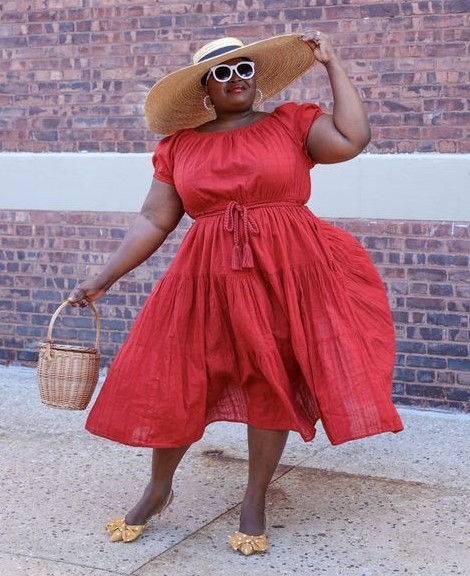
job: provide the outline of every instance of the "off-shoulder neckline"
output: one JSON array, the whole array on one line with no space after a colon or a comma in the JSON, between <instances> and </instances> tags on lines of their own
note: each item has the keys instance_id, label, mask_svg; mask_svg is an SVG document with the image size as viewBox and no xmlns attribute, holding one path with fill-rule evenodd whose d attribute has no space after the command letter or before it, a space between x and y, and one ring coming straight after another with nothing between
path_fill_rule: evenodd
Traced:
<instances>
[{"instance_id":1,"label":"off-shoulder neckline","mask_svg":"<svg viewBox=\"0 0 470 576\"><path fill-rule=\"evenodd\" d=\"M197 131L197 127L188 129L189 132L196 134L199 136L212 136L222 134L229 134L241 131L247 130L265 121L266 119L271 117L273 113L272 112L268 112L258 118L254 121L248 124L241 126L224 130L219 130L211 132L201 132Z\"/></svg>"}]
</instances>

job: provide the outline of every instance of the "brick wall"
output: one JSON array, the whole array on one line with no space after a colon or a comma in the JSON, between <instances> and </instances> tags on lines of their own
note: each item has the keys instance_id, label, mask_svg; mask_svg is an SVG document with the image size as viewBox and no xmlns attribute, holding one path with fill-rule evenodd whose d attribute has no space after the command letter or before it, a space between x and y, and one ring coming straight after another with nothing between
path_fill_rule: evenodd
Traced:
<instances>
[{"instance_id":1,"label":"brick wall","mask_svg":"<svg viewBox=\"0 0 470 576\"><path fill-rule=\"evenodd\" d=\"M395 320L398 346L395 379L395 398L401 404L470 411L469 313L470 291L469 255L470 251L469 223L339 219L331 222L353 233L369 251L386 284ZM0 363L34 364L37 359L37 343L44 339L51 315L79 278L96 271L118 244L132 215L124 213L103 213L2 211L0 218ZM167 267L190 223L186 218L157 255L118 282L98 306L102 322L101 347L103 366L107 366L125 337L139 309L155 282ZM60 316L55 326L54 337L66 343L95 341L90 311L69 310Z\"/></svg>"},{"instance_id":2,"label":"brick wall","mask_svg":"<svg viewBox=\"0 0 470 576\"><path fill-rule=\"evenodd\" d=\"M234 35L249 41L276 34L317 27L331 34L352 78L363 94L373 127L372 152L470 152L468 94L470 0L393 1L357 0L217 0L201 2L114 0L4 0L0 5L0 151L63 152L67 151L130 152L152 151L155 137L146 130L143 114L143 103L146 92L153 82L168 72L190 63L190 55L204 42L224 34ZM283 99L315 100L327 109L332 105L326 75L320 66L283 93ZM281 101L276 100L267 109Z\"/></svg>"}]
</instances>

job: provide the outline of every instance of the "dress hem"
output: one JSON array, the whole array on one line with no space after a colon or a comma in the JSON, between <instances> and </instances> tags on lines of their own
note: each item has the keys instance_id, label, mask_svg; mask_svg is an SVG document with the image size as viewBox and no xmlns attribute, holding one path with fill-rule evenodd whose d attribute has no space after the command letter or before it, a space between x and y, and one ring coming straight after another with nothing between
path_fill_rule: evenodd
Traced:
<instances>
[{"instance_id":1,"label":"dress hem","mask_svg":"<svg viewBox=\"0 0 470 576\"><path fill-rule=\"evenodd\" d=\"M242 424L262 429L258 426L254 426L248 422L242 420L214 419L207 422L203 431L198 436L183 442L177 445L166 443L161 444L157 443L129 442L118 438L118 435L107 434L101 433L86 426L85 429L90 433L96 436L127 446L139 448L153 448L157 449L170 448L178 448L196 443L203 438L206 426L218 422L224 422L238 424ZM367 438L385 433L400 433L405 427L401 424L397 424L393 426L386 426L375 431L367 432L362 432L350 437L344 437L341 439L332 439L324 429L324 432L332 446L336 446L348 442ZM315 428L310 436L304 436L299 430L292 428L287 431L297 433L305 443L311 442L315 437L317 432ZM271 430L277 430L274 428L265 428Z\"/></svg>"}]
</instances>

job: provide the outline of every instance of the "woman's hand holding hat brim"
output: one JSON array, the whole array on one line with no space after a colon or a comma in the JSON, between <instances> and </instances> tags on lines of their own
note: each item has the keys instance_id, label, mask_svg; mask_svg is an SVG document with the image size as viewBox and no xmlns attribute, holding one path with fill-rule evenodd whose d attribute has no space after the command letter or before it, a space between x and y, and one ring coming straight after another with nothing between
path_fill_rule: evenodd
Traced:
<instances>
[{"instance_id":1,"label":"woman's hand holding hat brim","mask_svg":"<svg viewBox=\"0 0 470 576\"><path fill-rule=\"evenodd\" d=\"M330 37L326 34L318 30L317 30L307 32L302 34L302 39L312 50L317 61L321 62L322 64L327 65L334 56L334 53Z\"/></svg>"}]
</instances>

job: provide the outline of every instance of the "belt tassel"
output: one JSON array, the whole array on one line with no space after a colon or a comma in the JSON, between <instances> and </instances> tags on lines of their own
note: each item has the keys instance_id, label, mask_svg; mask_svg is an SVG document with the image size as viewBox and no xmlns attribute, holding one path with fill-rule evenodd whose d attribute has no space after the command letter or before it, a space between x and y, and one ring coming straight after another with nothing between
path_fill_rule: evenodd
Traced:
<instances>
[{"instance_id":1,"label":"belt tassel","mask_svg":"<svg viewBox=\"0 0 470 576\"><path fill-rule=\"evenodd\" d=\"M233 234L232 269L237 270L254 267L254 261L252 249L250 245L250 236L254 234L259 234L259 229L254 219L249 215L247 207L232 201L228 205L225 211L224 222L224 229ZM239 230L240 220L242 225L241 234L241 239ZM243 244L239 241L242 240Z\"/></svg>"}]
</instances>

